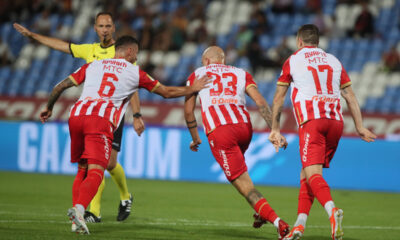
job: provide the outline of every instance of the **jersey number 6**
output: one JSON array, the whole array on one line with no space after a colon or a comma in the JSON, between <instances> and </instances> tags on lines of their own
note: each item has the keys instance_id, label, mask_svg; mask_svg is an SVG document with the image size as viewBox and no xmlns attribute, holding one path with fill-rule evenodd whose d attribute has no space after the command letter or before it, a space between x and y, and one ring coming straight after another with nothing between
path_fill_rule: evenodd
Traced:
<instances>
[{"instance_id":1,"label":"jersey number 6","mask_svg":"<svg viewBox=\"0 0 400 240\"><path fill-rule=\"evenodd\" d=\"M231 79L227 81L227 86L224 90L223 84L221 81L221 76L218 74L211 72L207 72L207 75L213 77L213 85L217 86L214 88L210 89L210 96L220 96L223 91L225 95L230 96L228 95L235 96L237 93L237 76L234 74L230 72L224 73L222 73L222 78L225 79L229 78Z\"/></svg>"},{"instance_id":2,"label":"jersey number 6","mask_svg":"<svg viewBox=\"0 0 400 240\"><path fill-rule=\"evenodd\" d=\"M118 81L118 79L116 75L112 73L105 73L103 76L100 88L98 92L98 94L102 97L110 97L114 94L115 90L115 85L114 87L113 81ZM106 88L107 87L109 88Z\"/></svg>"}]
</instances>

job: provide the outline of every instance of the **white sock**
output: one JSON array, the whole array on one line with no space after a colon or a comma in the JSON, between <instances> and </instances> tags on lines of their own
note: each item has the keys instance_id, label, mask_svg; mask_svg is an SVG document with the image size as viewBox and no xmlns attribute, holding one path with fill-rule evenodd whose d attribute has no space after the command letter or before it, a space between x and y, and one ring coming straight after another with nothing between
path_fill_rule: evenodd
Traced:
<instances>
[{"instance_id":1,"label":"white sock","mask_svg":"<svg viewBox=\"0 0 400 240\"><path fill-rule=\"evenodd\" d=\"M296 221L294 225L295 227L301 225L304 227L306 226L306 223L308 215L304 213L300 213L298 216Z\"/></svg>"},{"instance_id":2,"label":"white sock","mask_svg":"<svg viewBox=\"0 0 400 240\"><path fill-rule=\"evenodd\" d=\"M281 218L277 217L273 224L275 224L273 225L277 228L279 228L279 223L280 219Z\"/></svg>"},{"instance_id":3,"label":"white sock","mask_svg":"<svg viewBox=\"0 0 400 240\"><path fill-rule=\"evenodd\" d=\"M79 212L83 215L85 211L85 210L84 206L80 204L76 204L75 206Z\"/></svg>"},{"instance_id":4,"label":"white sock","mask_svg":"<svg viewBox=\"0 0 400 240\"><path fill-rule=\"evenodd\" d=\"M326 202L326 203L324 207L329 216L330 217L331 217L333 208L335 208L334 202L333 201L330 201Z\"/></svg>"}]
</instances>

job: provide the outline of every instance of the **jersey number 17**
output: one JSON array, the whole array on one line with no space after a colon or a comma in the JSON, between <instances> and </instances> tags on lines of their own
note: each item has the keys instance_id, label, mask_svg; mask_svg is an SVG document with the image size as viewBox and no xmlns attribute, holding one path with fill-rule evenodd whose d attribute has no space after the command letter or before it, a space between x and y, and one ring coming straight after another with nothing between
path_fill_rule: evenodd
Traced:
<instances>
[{"instance_id":1,"label":"jersey number 17","mask_svg":"<svg viewBox=\"0 0 400 240\"><path fill-rule=\"evenodd\" d=\"M332 77L333 70L331 66L327 65L318 65L318 70L311 66L309 66L306 68L310 71L311 71L315 84L317 92L317 94L322 94L322 90L318 73L318 71L321 72L325 72L323 71L327 70L327 88L328 94L333 94Z\"/></svg>"}]
</instances>

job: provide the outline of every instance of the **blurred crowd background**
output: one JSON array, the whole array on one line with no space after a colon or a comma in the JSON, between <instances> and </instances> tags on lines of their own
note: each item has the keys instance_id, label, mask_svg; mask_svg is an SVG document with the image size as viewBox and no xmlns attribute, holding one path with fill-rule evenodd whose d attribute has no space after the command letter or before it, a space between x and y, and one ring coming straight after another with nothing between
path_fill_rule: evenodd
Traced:
<instances>
[{"instance_id":1,"label":"blurred crowd background","mask_svg":"<svg viewBox=\"0 0 400 240\"><path fill-rule=\"evenodd\" d=\"M49 93L55 84L84 63L84 61L46 47L24 37L12 27L12 23L17 22L38 33L76 43L91 43L99 41L93 29L95 15L102 10L113 13L116 26L116 37L129 34L138 38L140 42L139 65L155 78L168 85L183 85L192 71L201 65L201 54L208 45L220 45L226 52L226 60L228 64L246 69L254 76L260 90L270 104L272 101L276 80L280 73L282 64L296 49L295 34L299 26L308 23L316 24L323 35L319 46L338 57L349 74L363 111L400 114L400 0L248 0L227 0L223 1L199 0L92 0L88 1L70 0L0 0L0 96L19 97L42 97ZM179 102L183 99L165 100L156 95L141 90L140 95L142 101L157 102ZM81 92L71 90L66 97L76 98ZM290 100L286 99L285 106L290 107Z\"/></svg>"}]
</instances>

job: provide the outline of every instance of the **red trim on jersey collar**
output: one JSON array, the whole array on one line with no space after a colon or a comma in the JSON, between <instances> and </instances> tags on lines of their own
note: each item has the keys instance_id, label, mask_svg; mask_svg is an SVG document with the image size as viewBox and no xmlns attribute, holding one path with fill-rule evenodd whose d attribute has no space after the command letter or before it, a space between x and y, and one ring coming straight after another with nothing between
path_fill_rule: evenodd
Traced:
<instances>
[{"instance_id":1,"label":"red trim on jersey collar","mask_svg":"<svg viewBox=\"0 0 400 240\"><path fill-rule=\"evenodd\" d=\"M305 46L299 49L295 52L292 54L295 55L300 51L305 48L319 48L316 46Z\"/></svg>"}]
</instances>

